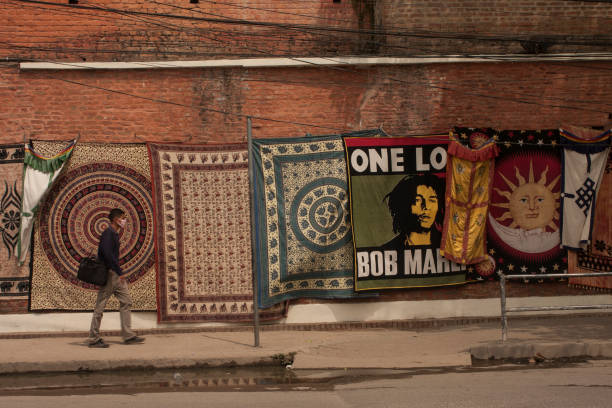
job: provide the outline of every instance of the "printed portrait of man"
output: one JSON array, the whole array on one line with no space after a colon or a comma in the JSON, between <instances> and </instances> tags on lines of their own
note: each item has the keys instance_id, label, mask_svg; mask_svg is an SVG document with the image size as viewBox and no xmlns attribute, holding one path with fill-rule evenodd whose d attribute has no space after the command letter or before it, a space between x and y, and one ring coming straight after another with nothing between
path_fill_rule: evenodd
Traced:
<instances>
[{"instance_id":1,"label":"printed portrait of man","mask_svg":"<svg viewBox=\"0 0 612 408\"><path fill-rule=\"evenodd\" d=\"M392 227L397 236L382 246L386 249L402 250L409 247L418 246L429 246L437 248L440 246L444 207L444 185L440 178L432 174L404 177L384 198L386 202L392 218Z\"/></svg>"}]
</instances>

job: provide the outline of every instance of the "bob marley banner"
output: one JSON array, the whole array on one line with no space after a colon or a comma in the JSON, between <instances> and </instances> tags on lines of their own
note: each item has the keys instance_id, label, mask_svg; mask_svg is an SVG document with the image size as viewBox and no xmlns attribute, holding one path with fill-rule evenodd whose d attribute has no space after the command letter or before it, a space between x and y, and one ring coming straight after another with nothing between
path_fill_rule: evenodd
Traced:
<instances>
[{"instance_id":1,"label":"bob marley banner","mask_svg":"<svg viewBox=\"0 0 612 408\"><path fill-rule=\"evenodd\" d=\"M355 291L462 284L466 281L465 266L453 263L440 255L441 232L444 214L445 175L448 137L444 135L421 138L389 138L345 137L344 141L348 170L352 228L355 258Z\"/></svg>"}]
</instances>

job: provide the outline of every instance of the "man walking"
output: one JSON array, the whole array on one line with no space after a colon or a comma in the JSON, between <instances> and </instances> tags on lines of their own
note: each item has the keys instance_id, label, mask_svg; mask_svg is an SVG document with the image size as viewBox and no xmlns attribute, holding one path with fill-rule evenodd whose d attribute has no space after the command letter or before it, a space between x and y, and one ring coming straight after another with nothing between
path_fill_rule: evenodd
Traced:
<instances>
[{"instance_id":1,"label":"man walking","mask_svg":"<svg viewBox=\"0 0 612 408\"><path fill-rule=\"evenodd\" d=\"M104 263L108 269L108 279L106 285L99 290L92 318L89 336L89 347L104 348L110 347L100 336L100 326L104 309L108 301L113 293L118 300L120 305L120 311L121 331L124 344L129 344L142 343L145 339L136 335L131 328L131 312L130 310L132 303L125 277L119 265L119 231L124 228L127 221L125 214L121 209L115 208L109 212L110 225L101 235L98 250L98 259Z\"/></svg>"}]
</instances>

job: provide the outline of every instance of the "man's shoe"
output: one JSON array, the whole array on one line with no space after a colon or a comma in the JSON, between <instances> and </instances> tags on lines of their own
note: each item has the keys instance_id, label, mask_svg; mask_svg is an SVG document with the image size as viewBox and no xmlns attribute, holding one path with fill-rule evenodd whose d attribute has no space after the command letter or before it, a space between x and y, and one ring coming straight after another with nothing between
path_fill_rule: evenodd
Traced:
<instances>
[{"instance_id":1,"label":"man's shoe","mask_svg":"<svg viewBox=\"0 0 612 408\"><path fill-rule=\"evenodd\" d=\"M95 342L88 345L91 348L107 348L110 346L106 343L101 339L100 339Z\"/></svg>"},{"instance_id":2,"label":"man's shoe","mask_svg":"<svg viewBox=\"0 0 612 408\"><path fill-rule=\"evenodd\" d=\"M145 339L144 337L134 336L134 337L124 340L124 344L133 344L142 343L146 340Z\"/></svg>"}]
</instances>

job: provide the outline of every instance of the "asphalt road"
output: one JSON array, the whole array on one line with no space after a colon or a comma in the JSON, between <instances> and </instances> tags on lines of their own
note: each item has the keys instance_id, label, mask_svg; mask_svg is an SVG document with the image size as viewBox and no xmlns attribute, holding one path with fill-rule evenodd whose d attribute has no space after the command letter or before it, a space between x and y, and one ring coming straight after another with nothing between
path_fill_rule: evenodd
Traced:
<instances>
[{"instance_id":1,"label":"asphalt road","mask_svg":"<svg viewBox=\"0 0 612 408\"><path fill-rule=\"evenodd\" d=\"M134 408L173 407L266 407L322 407L527 407L531 408L548 407L562 408L589 407L612 407L612 361L606 360L555 368L520 368L459 372L446 372L440 371L391 375L387 372L373 375L358 375L347 378L331 376L329 381L298 381L294 383L245 385L228 386L223 390L196 388L176 388L177 391L158 389L154 392L144 392L138 389L126 389L119 392L90 389L77 390L80 395L71 395L71 391L63 391L58 395L28 395L12 396L0 395L0 407L37 408L41 407L54 408L86 407L90 408L127 407ZM306 374L304 378L325 377L324 373Z\"/></svg>"}]
</instances>

